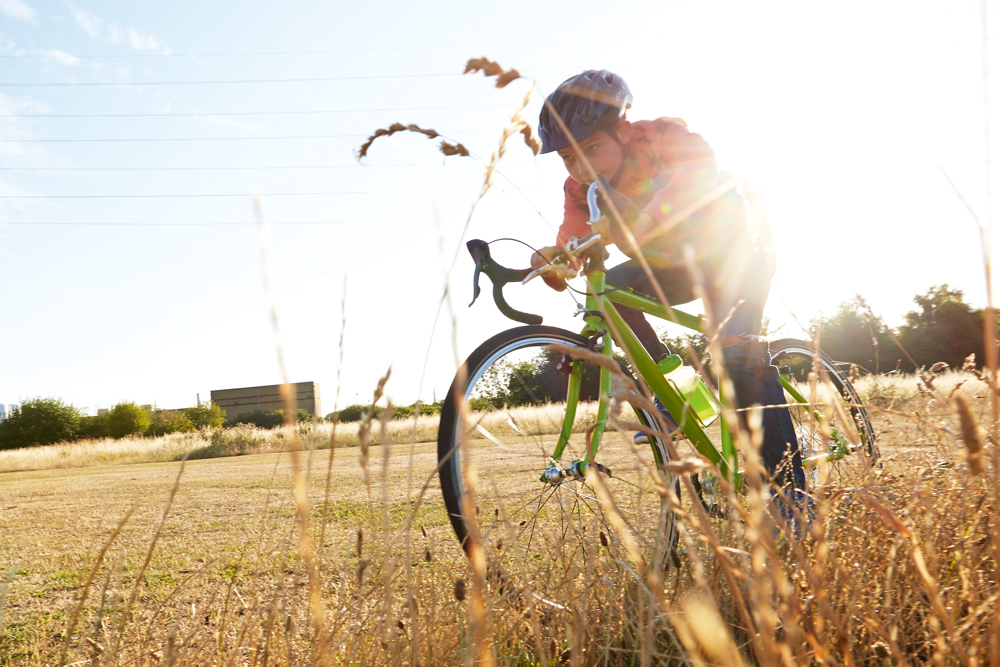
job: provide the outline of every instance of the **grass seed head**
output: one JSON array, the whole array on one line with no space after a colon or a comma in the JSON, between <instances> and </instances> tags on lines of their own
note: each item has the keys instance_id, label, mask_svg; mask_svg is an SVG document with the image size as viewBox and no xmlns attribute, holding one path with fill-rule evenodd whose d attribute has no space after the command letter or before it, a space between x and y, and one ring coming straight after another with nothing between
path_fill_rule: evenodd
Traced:
<instances>
[{"instance_id":1,"label":"grass seed head","mask_svg":"<svg viewBox=\"0 0 1000 667\"><path fill-rule=\"evenodd\" d=\"M534 135L531 126L526 123L521 125L520 131L524 138L525 142L535 155L539 154L541 150L541 143Z\"/></svg>"},{"instance_id":2,"label":"grass seed head","mask_svg":"<svg viewBox=\"0 0 1000 667\"><path fill-rule=\"evenodd\" d=\"M959 393L954 396L954 403L960 419L962 438L965 444L969 470L972 475L979 475L984 472L983 457L983 439L981 430L971 409L963 395Z\"/></svg>"},{"instance_id":3,"label":"grass seed head","mask_svg":"<svg viewBox=\"0 0 1000 667\"><path fill-rule=\"evenodd\" d=\"M390 136L396 133L405 131L423 134L432 139L440 136L438 132L432 129L422 128L415 124L405 125L397 122L392 124L387 128L378 128L358 149L356 155L356 159L360 161L367 156L367 152L376 139L385 136Z\"/></svg>"},{"instance_id":4,"label":"grass seed head","mask_svg":"<svg viewBox=\"0 0 1000 667\"><path fill-rule=\"evenodd\" d=\"M460 143L452 144L442 140L439 149L446 156L461 155L459 156L468 157L469 153L465 146Z\"/></svg>"},{"instance_id":5,"label":"grass seed head","mask_svg":"<svg viewBox=\"0 0 1000 667\"><path fill-rule=\"evenodd\" d=\"M975 353L971 353L964 361L961 370L964 372L974 373L976 369L976 357Z\"/></svg>"},{"instance_id":6,"label":"grass seed head","mask_svg":"<svg viewBox=\"0 0 1000 667\"><path fill-rule=\"evenodd\" d=\"M497 76L496 88L503 88L513 81L523 76L516 69L512 69L505 71L497 62L484 58L473 58L467 61L463 74L472 73L482 71L486 77Z\"/></svg>"}]
</instances>

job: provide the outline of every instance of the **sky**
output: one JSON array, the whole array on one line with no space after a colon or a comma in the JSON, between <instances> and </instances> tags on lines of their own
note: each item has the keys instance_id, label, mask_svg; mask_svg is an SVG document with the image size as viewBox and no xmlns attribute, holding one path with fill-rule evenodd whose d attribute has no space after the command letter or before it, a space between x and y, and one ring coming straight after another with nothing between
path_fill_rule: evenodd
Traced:
<instances>
[{"instance_id":1,"label":"sky","mask_svg":"<svg viewBox=\"0 0 1000 667\"><path fill-rule=\"evenodd\" d=\"M584 68L610 69L626 78L635 98L630 118L681 117L713 146L722 168L745 175L764 191L779 262L767 312L783 336L802 337L802 325L860 293L890 325L898 324L917 293L946 282L979 308L987 302L979 227L955 189L984 223L989 220L985 83L997 100L995 40L984 71L983 11L980 2L722 2L548 3L230 2L115 3L0 0L0 404L33 397L57 397L90 413L124 400L176 409L207 399L211 390L282 382L264 277L266 266L288 380L320 383L323 410L369 400L379 378L392 367L387 393L398 404L444 397L458 363L488 337L511 326L486 296L470 308L472 271L466 240L512 237L536 247L550 244L561 220L564 171L557 156L535 156L517 139L511 140L492 188L469 215L483 182L484 165L525 94L535 87L524 116L534 125L544 95ZM512 306L545 315L546 323L579 330L573 299L536 283L506 288ZM394 122L415 123L468 146L474 156L444 158L423 135L402 134L377 140L362 163L353 154L373 131ZM480 74L461 75L467 59L486 56L525 75L501 91ZM503 264L526 267L529 251L520 243L499 242L490 247ZM989 34L998 35L998 4L989 3ZM988 113L996 138L999 103Z\"/></svg>"}]
</instances>

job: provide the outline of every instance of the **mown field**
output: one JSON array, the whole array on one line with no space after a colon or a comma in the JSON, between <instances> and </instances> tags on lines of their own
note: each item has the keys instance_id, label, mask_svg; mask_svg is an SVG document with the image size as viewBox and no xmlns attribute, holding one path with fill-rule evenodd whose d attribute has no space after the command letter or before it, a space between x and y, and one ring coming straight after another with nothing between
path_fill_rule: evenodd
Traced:
<instances>
[{"instance_id":1,"label":"mown field","mask_svg":"<svg viewBox=\"0 0 1000 667\"><path fill-rule=\"evenodd\" d=\"M203 434L166 439L65 445L0 454L0 563L5 581L0 601L0 664L48 665L557 664L919 664L997 664L996 488L995 447L985 447L985 472L972 474L953 397L961 393L980 422L986 417L986 386L971 377L951 372L926 385L913 378L865 378L861 387L872 407L885 467L874 471L859 459L816 497L816 520L797 538L769 530L762 487L723 500L722 517L711 517L691 502L686 485L677 499L681 543L665 575L633 557L630 539L647 554L648 525L626 513L626 525L578 514L576 525L526 546L511 518L531 470L541 470L550 414L518 415L524 435L494 423L504 447L477 438L469 447L478 454L480 488L503 500L479 517L489 546L484 568L472 568L450 530L437 478L433 420L386 424L383 445L357 448L357 425L340 425L331 450L331 425L303 431L297 456L281 450L293 439L288 431ZM639 468L625 433L609 435L607 460L617 469ZM655 480L647 477L632 491L622 485L617 506L639 508L626 494L656 494Z\"/></svg>"}]
</instances>

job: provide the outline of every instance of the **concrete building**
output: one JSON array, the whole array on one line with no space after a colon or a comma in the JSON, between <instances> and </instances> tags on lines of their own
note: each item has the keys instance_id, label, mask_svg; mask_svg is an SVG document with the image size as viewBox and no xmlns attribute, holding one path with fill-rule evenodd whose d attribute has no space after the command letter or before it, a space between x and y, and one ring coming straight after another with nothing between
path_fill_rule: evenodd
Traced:
<instances>
[{"instance_id":1,"label":"concrete building","mask_svg":"<svg viewBox=\"0 0 1000 667\"><path fill-rule=\"evenodd\" d=\"M251 387L211 391L211 400L225 411L227 420L231 420L241 415L259 410L270 412L285 408L280 392L281 385ZM314 382L291 383L295 393L296 409L303 409L311 415L322 417L319 384Z\"/></svg>"}]
</instances>

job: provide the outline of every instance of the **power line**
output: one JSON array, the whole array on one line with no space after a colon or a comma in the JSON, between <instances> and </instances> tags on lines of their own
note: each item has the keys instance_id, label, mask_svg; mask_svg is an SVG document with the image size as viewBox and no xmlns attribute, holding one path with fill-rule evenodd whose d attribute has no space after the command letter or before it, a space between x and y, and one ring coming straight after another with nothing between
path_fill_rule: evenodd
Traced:
<instances>
[{"instance_id":1,"label":"power line","mask_svg":"<svg viewBox=\"0 0 1000 667\"><path fill-rule=\"evenodd\" d=\"M371 135L367 133L355 133L353 134L304 135L267 136L227 137L177 137L155 138L80 138L58 139L0 139L0 143L115 143L138 142L181 142L204 141L245 141L268 140L292 140L345 138L362 139ZM496 133L498 129L488 130L463 130L455 131L456 134ZM444 135L439 135L440 138L449 138Z\"/></svg>"},{"instance_id":2,"label":"power line","mask_svg":"<svg viewBox=\"0 0 1000 667\"><path fill-rule=\"evenodd\" d=\"M102 58L114 59L121 58L172 58L195 57L230 57L296 55L316 55L350 53L383 52L431 50L463 49L467 50L509 46L529 45L537 46L537 41L524 41L514 42L470 45L466 44L423 46L351 49L286 51L209 53L142 53L120 54L96 54L78 55L74 57L95 59ZM0 58L52 58L52 53L34 54L12 54L0 55ZM575 43L588 41L583 39L551 41L546 39L546 44Z\"/></svg>"},{"instance_id":3,"label":"power line","mask_svg":"<svg viewBox=\"0 0 1000 667\"><path fill-rule=\"evenodd\" d=\"M351 113L368 113L373 112L439 110L511 107L511 104L485 104L483 105L420 107L375 108L371 109L335 109L323 110L231 112L151 113L119 114L48 114L44 113L22 114L0 114L0 117L23 118L109 118L178 117L252 116L269 115L299 115L322 114Z\"/></svg>"},{"instance_id":4,"label":"power line","mask_svg":"<svg viewBox=\"0 0 1000 667\"><path fill-rule=\"evenodd\" d=\"M36 171L101 172L134 171L138 172L153 171L218 171L293 170L311 170L357 168L361 166L356 162L352 164L330 165L250 166L171 167L0 167L0 171ZM435 165L425 162L420 163L376 164L364 164L364 168L426 167ZM450 166L473 166L481 169L483 165L477 162L459 161L446 163ZM504 158L504 164L532 161Z\"/></svg>"},{"instance_id":5,"label":"power line","mask_svg":"<svg viewBox=\"0 0 1000 667\"><path fill-rule=\"evenodd\" d=\"M466 75L460 72L449 72L445 73L426 73L350 76L258 79L197 80L193 81L100 82L22 82L6 83L0 82L0 87L105 87L138 86L201 85L242 84L291 83L310 83L339 81L414 78L461 77ZM567 67L546 67L544 68L533 68L532 72L549 71L562 71L572 69ZM528 78L529 74L522 73L522 78Z\"/></svg>"},{"instance_id":6,"label":"power line","mask_svg":"<svg viewBox=\"0 0 1000 667\"><path fill-rule=\"evenodd\" d=\"M257 222L253 221L247 222L131 222L125 223L103 222L35 221L0 221L0 225L33 226L110 226L114 227L159 226L192 227L203 226L258 226ZM439 222L448 223L457 223L463 221L459 220L448 221L430 220L377 220L373 221L357 220L349 221L302 221L268 222L268 226L278 227L283 226L338 226L343 225L422 224L427 224Z\"/></svg>"},{"instance_id":7,"label":"power line","mask_svg":"<svg viewBox=\"0 0 1000 667\"><path fill-rule=\"evenodd\" d=\"M283 79L245 79L182 81L113 82L40 82L0 83L0 87L105 87L128 86L206 85L239 84L296 83L310 83L338 81L379 79L420 78L445 77L458 77L463 75L457 72L431 73L354 76L328 77L287 78Z\"/></svg>"},{"instance_id":8,"label":"power line","mask_svg":"<svg viewBox=\"0 0 1000 667\"><path fill-rule=\"evenodd\" d=\"M428 188L424 189L402 190L354 191L298 192L286 192L264 193L257 192L245 193L149 194L103 195L0 195L0 200L11 199L106 199L129 198L216 198L241 197L316 196L355 195L393 194L416 194L434 192L460 192L473 193L474 189L466 188Z\"/></svg>"}]
</instances>

